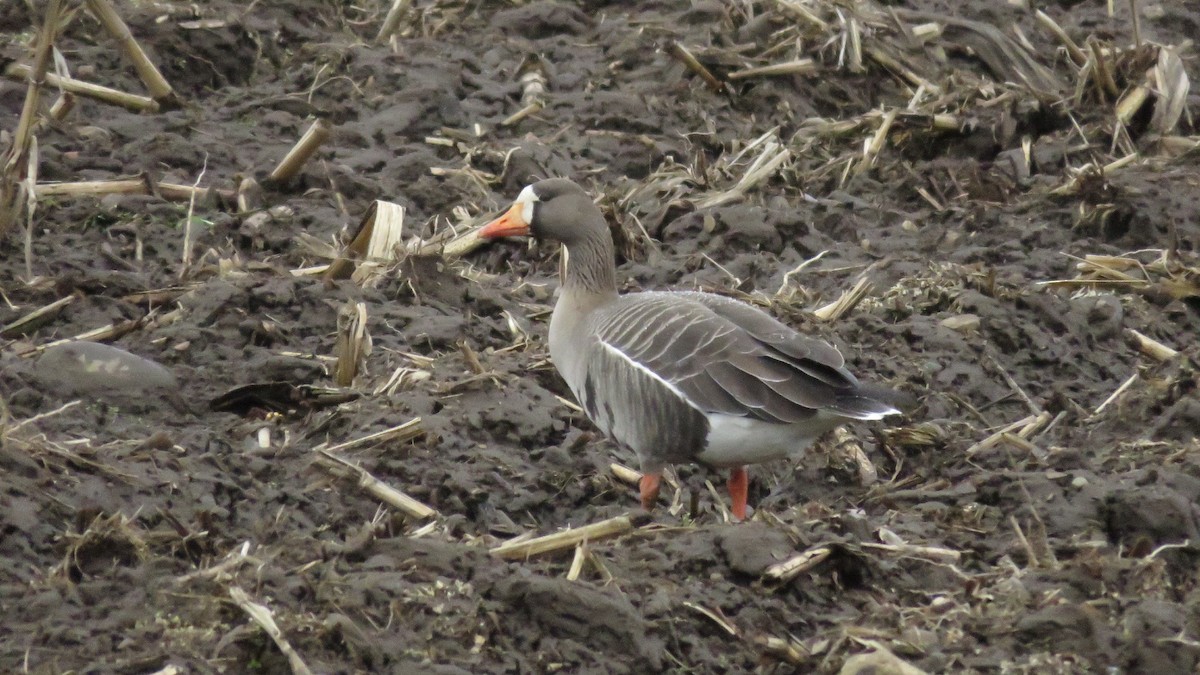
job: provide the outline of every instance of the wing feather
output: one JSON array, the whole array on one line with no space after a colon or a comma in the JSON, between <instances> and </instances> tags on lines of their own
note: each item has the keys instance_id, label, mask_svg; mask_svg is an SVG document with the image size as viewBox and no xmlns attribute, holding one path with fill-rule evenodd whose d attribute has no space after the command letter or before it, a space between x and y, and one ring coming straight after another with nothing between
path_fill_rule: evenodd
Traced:
<instances>
[{"instance_id":1,"label":"wing feather","mask_svg":"<svg viewBox=\"0 0 1200 675\"><path fill-rule=\"evenodd\" d=\"M849 376L849 372L844 370L844 359L838 350L824 341L804 336L760 309L728 297L707 293L688 292L679 294L704 305L716 314L729 320L764 344L772 347L782 355L803 361L807 361L826 366Z\"/></svg>"},{"instance_id":2,"label":"wing feather","mask_svg":"<svg viewBox=\"0 0 1200 675\"><path fill-rule=\"evenodd\" d=\"M888 404L860 391L858 380L845 369L841 353L824 342L805 337L760 310L728 298L702 293L637 293L623 296L596 317L595 334L604 346L645 370L689 405L702 412L744 416L771 422L792 423L804 420L823 410L847 417L873 419L895 411Z\"/></svg>"}]
</instances>

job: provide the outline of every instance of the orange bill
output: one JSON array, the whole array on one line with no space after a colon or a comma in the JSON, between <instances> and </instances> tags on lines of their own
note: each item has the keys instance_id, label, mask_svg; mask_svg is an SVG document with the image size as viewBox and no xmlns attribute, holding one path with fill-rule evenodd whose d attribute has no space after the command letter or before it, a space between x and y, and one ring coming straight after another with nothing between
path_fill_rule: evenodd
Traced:
<instances>
[{"instance_id":1,"label":"orange bill","mask_svg":"<svg viewBox=\"0 0 1200 675\"><path fill-rule=\"evenodd\" d=\"M524 220L522 212L524 207L523 203L517 202L512 205L502 216L486 224L479 232L479 236L485 239L490 239L514 236L526 236L530 235L529 223Z\"/></svg>"}]
</instances>

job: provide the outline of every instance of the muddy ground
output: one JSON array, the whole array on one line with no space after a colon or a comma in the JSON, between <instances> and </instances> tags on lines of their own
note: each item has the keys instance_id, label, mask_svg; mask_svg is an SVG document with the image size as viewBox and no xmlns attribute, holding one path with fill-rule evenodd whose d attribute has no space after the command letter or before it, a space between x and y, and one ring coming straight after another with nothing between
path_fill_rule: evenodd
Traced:
<instances>
[{"instance_id":1,"label":"muddy ground","mask_svg":"<svg viewBox=\"0 0 1200 675\"><path fill-rule=\"evenodd\" d=\"M151 196L45 197L35 213L29 279L21 230L0 241L1 325L65 297L74 299L39 325L4 334L0 430L0 669L4 672L290 672L280 648L230 597L234 588L268 608L295 654L315 672L477 673L836 672L851 655L884 647L926 672L1194 673L1200 661L1200 404L1196 391L1200 304L1186 271L1200 247L1200 154L1155 138L1148 106L1113 145L1113 98L1088 89L1075 104L1042 103L1020 86L1002 86L981 55L946 38L912 50L929 80L974 93L918 105L961 116L959 131L896 123L872 165L852 170L874 127L815 137L806 122L906 107L918 86L869 58L858 73L838 60L843 43L787 34L804 21L774 2L512 3L417 2L391 48L374 43L384 2L117 3L126 21L185 102L180 110L143 115L89 100L39 134L40 181L102 180L145 173L165 181L233 188L242 176L263 177L319 114L333 124L332 138L291 184L267 187L264 203L292 209L265 223L206 199L191 213L197 261L180 276L187 204ZM678 501L642 519L632 486L614 477L610 463L636 464L555 397L570 396L546 359L545 328L558 262L550 246L492 245L453 263L413 256L364 287L290 272L329 261L300 235L330 243L378 198L405 206L409 235L422 237L503 207L534 174L571 176L594 191L622 239L621 277L629 288L700 287L768 303L781 318L838 344L854 371L917 395L922 406L906 420L850 428L879 473L874 484L829 440L801 461L752 468L753 522L730 525L704 481L721 478L699 467L680 467ZM128 383L121 397L77 393L23 353L112 323L122 329L112 344L165 365L179 381L177 396ZM214 412L209 403L238 385L267 382L330 386L340 310L363 302L372 344L350 402L268 413L262 403ZM566 580L572 553L510 563L487 549L522 533L544 534L629 513L639 518L632 534L591 544L578 580ZM317 461L316 451L421 417L421 437L351 446L340 454L439 511L431 525L407 518ZM1021 10L1003 3L917 1L889 6L1018 26L1073 97L1077 77L1055 38ZM58 44L74 76L133 92L141 85L96 22L80 14ZM1127 3L1038 2L1079 44L1134 44ZM737 79L717 94L667 49L681 41L722 78L735 69L813 55L817 74ZM702 200L735 185L756 152L735 154L771 129L794 156L742 197L709 207ZM1171 46L1200 34L1200 8L1142 3L1141 39ZM1138 252L1140 284L1042 285L1076 277L1080 257ZM542 56L546 108L509 126L499 124L522 107L521 64ZM4 56L24 58L33 18L25 2L0 7ZM844 318L824 324L809 314L862 279L874 290ZM765 568L821 545L828 557L787 583L764 582ZM1081 166L1125 156L1125 148L1144 158L1055 194ZM14 130L26 88L0 82L0 130ZM1131 328L1182 353L1162 363L1138 350ZM1053 423L985 443L992 432L1041 412ZM1196 135L1200 97L1190 93L1174 136ZM1151 60L1116 76L1123 91L1140 81ZM837 15L827 3L805 5L836 29ZM887 13L865 24L868 37L891 30ZM1197 57L1185 48L1181 63L1196 82ZM1033 161L1016 171L1027 138Z\"/></svg>"}]
</instances>

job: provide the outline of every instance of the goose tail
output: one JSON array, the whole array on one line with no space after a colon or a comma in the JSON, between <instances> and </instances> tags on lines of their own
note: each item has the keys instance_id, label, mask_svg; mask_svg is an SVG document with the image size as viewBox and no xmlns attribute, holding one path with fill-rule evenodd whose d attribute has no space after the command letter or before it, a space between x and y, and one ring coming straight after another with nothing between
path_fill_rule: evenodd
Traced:
<instances>
[{"instance_id":1,"label":"goose tail","mask_svg":"<svg viewBox=\"0 0 1200 675\"><path fill-rule=\"evenodd\" d=\"M917 408L917 400L912 395L881 385L860 383L854 390L839 394L828 408L831 411L849 418L863 420L878 420L891 415L903 414Z\"/></svg>"}]
</instances>

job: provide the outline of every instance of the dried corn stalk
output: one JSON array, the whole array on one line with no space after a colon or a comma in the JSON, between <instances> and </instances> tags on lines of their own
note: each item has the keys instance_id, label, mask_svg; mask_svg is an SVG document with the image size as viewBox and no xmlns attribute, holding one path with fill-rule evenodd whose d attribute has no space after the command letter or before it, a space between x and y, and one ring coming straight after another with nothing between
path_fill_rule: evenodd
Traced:
<instances>
[{"instance_id":1,"label":"dried corn stalk","mask_svg":"<svg viewBox=\"0 0 1200 675\"><path fill-rule=\"evenodd\" d=\"M1157 62L1152 71L1155 84L1156 102L1150 127L1160 134L1167 135L1174 130L1186 107L1190 85L1188 76L1181 59L1176 51L1168 46L1159 49Z\"/></svg>"}]
</instances>

